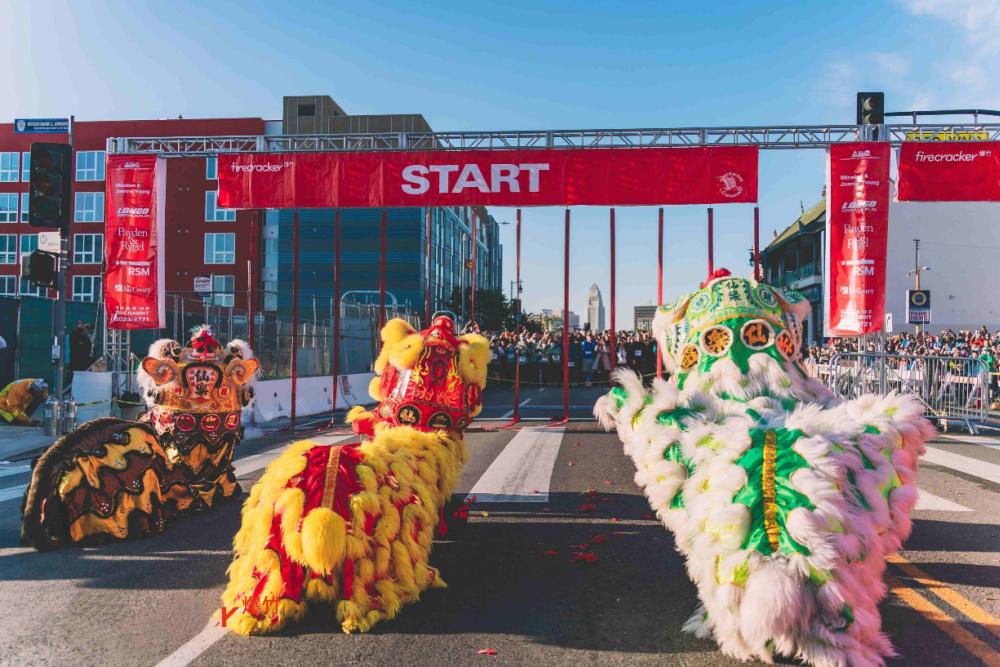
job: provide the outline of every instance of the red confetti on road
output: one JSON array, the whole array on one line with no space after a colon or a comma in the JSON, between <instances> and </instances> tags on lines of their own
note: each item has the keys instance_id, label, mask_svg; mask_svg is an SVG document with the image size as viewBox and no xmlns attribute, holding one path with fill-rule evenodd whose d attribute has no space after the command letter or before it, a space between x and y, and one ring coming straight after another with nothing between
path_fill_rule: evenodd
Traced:
<instances>
[{"instance_id":1,"label":"red confetti on road","mask_svg":"<svg viewBox=\"0 0 1000 667\"><path fill-rule=\"evenodd\" d=\"M576 552L584 551L588 548L588 544L572 544L568 547Z\"/></svg>"},{"instance_id":2,"label":"red confetti on road","mask_svg":"<svg viewBox=\"0 0 1000 667\"><path fill-rule=\"evenodd\" d=\"M592 536L591 541L592 543L598 545L604 544L606 541L606 536L600 534Z\"/></svg>"},{"instance_id":3,"label":"red confetti on road","mask_svg":"<svg viewBox=\"0 0 1000 667\"><path fill-rule=\"evenodd\" d=\"M559 552L556 550L547 550L542 552L542 555L550 557L558 556Z\"/></svg>"},{"instance_id":4,"label":"red confetti on road","mask_svg":"<svg viewBox=\"0 0 1000 667\"><path fill-rule=\"evenodd\" d=\"M541 510L544 512L551 512L551 508L549 507L545 507Z\"/></svg>"},{"instance_id":5,"label":"red confetti on road","mask_svg":"<svg viewBox=\"0 0 1000 667\"><path fill-rule=\"evenodd\" d=\"M496 649L492 648L479 649L478 654L481 655L485 655L494 656L498 653Z\"/></svg>"},{"instance_id":6,"label":"red confetti on road","mask_svg":"<svg viewBox=\"0 0 1000 667\"><path fill-rule=\"evenodd\" d=\"M589 497L593 497L597 495L597 490L593 488L587 488L583 493L583 495L585 495Z\"/></svg>"},{"instance_id":7,"label":"red confetti on road","mask_svg":"<svg viewBox=\"0 0 1000 667\"><path fill-rule=\"evenodd\" d=\"M613 517L609 520L613 523L617 523L619 520L618 518L614 517Z\"/></svg>"},{"instance_id":8,"label":"red confetti on road","mask_svg":"<svg viewBox=\"0 0 1000 667\"><path fill-rule=\"evenodd\" d=\"M582 504L578 509L578 511L583 512L592 512L597 509L596 505L592 503Z\"/></svg>"},{"instance_id":9,"label":"red confetti on road","mask_svg":"<svg viewBox=\"0 0 1000 667\"><path fill-rule=\"evenodd\" d=\"M593 563L599 560L599 558L595 553L591 552L582 552L580 553L575 553L570 561L573 563Z\"/></svg>"}]
</instances>

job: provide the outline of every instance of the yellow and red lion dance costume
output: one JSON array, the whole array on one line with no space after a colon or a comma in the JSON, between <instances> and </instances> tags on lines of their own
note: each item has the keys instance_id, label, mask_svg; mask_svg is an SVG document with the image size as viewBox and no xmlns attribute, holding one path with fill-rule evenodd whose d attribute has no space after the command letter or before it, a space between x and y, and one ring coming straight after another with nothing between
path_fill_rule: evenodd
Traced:
<instances>
[{"instance_id":1,"label":"yellow and red lion dance costume","mask_svg":"<svg viewBox=\"0 0 1000 667\"><path fill-rule=\"evenodd\" d=\"M223 347L206 327L198 327L187 347L168 339L153 342L137 376L149 409L139 421L111 418L93 419L56 441L35 463L23 504L21 542L43 551L71 543L91 543L163 532L168 519L212 507L217 501L240 496L232 463L234 451L243 436L240 411L253 400L252 385L260 365L247 344L237 339Z\"/></svg>"},{"instance_id":2,"label":"yellow and red lion dance costume","mask_svg":"<svg viewBox=\"0 0 1000 667\"><path fill-rule=\"evenodd\" d=\"M425 588L445 586L438 572L428 561L434 534L466 457L462 433L480 409L490 352L487 340L477 335L455 336L453 320L438 316L427 330L417 332L401 319L388 322L381 332L382 346L369 392L380 404L371 412L355 406L346 420L370 439L345 445L324 445L307 439L293 444L269 466L243 506L242 525L234 540L235 559L229 569L230 582L222 597L225 626L242 635L270 633L304 616L310 603L333 603L343 632L368 631L377 621L394 618L404 604L416 601Z\"/></svg>"}]
</instances>

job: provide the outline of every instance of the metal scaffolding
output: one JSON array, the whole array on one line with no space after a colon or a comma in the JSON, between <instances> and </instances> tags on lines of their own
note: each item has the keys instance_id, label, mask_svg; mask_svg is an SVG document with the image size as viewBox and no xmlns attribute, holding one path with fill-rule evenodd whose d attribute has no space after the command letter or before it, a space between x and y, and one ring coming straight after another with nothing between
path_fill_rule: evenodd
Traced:
<instances>
[{"instance_id":1,"label":"metal scaffolding","mask_svg":"<svg viewBox=\"0 0 1000 667\"><path fill-rule=\"evenodd\" d=\"M282 152L507 149L554 148L615 148L755 145L762 149L822 149L832 144L871 140L884 137L895 147L905 141L926 141L959 140L1000 141L1000 124L913 124L872 126L847 125L714 127L566 130L364 133L309 135L216 136L182 137L108 138L106 147L109 154L155 154L166 157L202 156L221 153Z\"/></svg>"}]
</instances>

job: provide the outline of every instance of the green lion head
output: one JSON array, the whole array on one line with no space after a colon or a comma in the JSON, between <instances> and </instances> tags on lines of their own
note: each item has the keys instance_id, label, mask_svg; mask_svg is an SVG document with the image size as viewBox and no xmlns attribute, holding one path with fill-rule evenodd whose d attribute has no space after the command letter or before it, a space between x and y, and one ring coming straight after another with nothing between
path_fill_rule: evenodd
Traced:
<instances>
[{"instance_id":1,"label":"green lion head","mask_svg":"<svg viewBox=\"0 0 1000 667\"><path fill-rule=\"evenodd\" d=\"M779 289L750 279L734 277L722 269L697 290L670 304L659 307L653 323L653 331L663 351L665 365L675 372L679 386L691 372L706 373L719 359L730 359L745 373L749 372L749 358L756 354L768 355L784 366L790 361L796 367L801 364L802 322L812 308L799 291Z\"/></svg>"}]
</instances>

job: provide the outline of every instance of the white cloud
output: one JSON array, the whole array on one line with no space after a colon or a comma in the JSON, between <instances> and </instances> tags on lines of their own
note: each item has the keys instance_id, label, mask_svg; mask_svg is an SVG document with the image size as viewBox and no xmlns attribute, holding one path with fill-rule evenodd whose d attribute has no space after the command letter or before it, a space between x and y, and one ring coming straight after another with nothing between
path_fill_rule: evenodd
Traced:
<instances>
[{"instance_id":1,"label":"white cloud","mask_svg":"<svg viewBox=\"0 0 1000 667\"><path fill-rule=\"evenodd\" d=\"M1000 29L1000 0L901 0L903 4L909 12L915 15L932 17L961 28L966 34L970 42L982 48L992 50L996 48L994 37Z\"/></svg>"}]
</instances>

